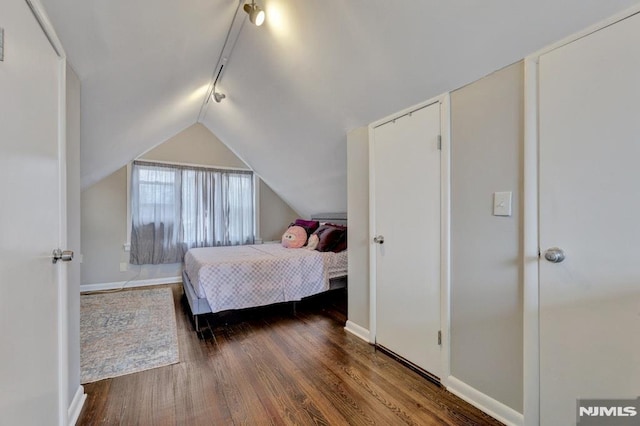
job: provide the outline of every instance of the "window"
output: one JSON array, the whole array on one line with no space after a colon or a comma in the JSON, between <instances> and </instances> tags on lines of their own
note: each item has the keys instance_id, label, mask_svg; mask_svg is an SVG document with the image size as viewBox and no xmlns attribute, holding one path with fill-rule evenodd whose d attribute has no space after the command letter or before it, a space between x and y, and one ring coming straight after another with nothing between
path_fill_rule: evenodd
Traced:
<instances>
[{"instance_id":1,"label":"window","mask_svg":"<svg viewBox=\"0 0 640 426\"><path fill-rule=\"evenodd\" d=\"M175 181L176 181L175 171L167 169L166 170L141 167L138 171L138 211L140 223L152 223L158 214L165 218L165 223L169 223L173 224L174 213L176 206Z\"/></svg>"},{"instance_id":2,"label":"window","mask_svg":"<svg viewBox=\"0 0 640 426\"><path fill-rule=\"evenodd\" d=\"M153 264L181 262L187 249L196 247L248 244L254 243L255 215L253 171L229 170L135 161L131 173L131 264Z\"/></svg>"}]
</instances>

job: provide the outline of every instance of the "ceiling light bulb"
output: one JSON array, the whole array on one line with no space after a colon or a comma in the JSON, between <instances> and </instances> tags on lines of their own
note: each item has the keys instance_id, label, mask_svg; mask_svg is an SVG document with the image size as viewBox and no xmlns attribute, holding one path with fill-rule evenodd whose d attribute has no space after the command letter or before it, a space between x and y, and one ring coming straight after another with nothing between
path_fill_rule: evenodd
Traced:
<instances>
[{"instance_id":1,"label":"ceiling light bulb","mask_svg":"<svg viewBox=\"0 0 640 426\"><path fill-rule=\"evenodd\" d=\"M256 26L260 26L264 23L265 19L265 12L256 6L255 13L255 18L254 23Z\"/></svg>"},{"instance_id":2,"label":"ceiling light bulb","mask_svg":"<svg viewBox=\"0 0 640 426\"><path fill-rule=\"evenodd\" d=\"M257 26L261 26L264 22L266 17L265 13L258 5L253 2L250 4L245 4L243 8L245 12L249 14L249 18L251 22Z\"/></svg>"}]
</instances>

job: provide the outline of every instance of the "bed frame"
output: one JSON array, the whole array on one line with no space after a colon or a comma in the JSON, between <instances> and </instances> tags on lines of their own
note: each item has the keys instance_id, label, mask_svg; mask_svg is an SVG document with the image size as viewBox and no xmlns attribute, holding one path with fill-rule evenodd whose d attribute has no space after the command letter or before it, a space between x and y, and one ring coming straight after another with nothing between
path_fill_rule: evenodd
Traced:
<instances>
[{"instance_id":1,"label":"bed frame","mask_svg":"<svg viewBox=\"0 0 640 426\"><path fill-rule=\"evenodd\" d=\"M198 333L200 331L198 317L213 312L206 298L200 298L196 293L191 282L183 268L182 277L184 292L193 316L195 329ZM323 214L312 215L310 219L322 222L327 222L342 225L347 225L347 217L346 213L327 213ZM335 278L330 280L330 290L341 288L346 288L347 284L347 276Z\"/></svg>"}]
</instances>

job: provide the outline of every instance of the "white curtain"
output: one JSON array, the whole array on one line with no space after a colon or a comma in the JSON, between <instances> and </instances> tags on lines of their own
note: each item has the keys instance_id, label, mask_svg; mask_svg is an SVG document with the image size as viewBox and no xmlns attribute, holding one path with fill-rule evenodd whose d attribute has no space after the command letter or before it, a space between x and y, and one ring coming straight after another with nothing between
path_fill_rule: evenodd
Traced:
<instances>
[{"instance_id":1,"label":"white curtain","mask_svg":"<svg viewBox=\"0 0 640 426\"><path fill-rule=\"evenodd\" d=\"M132 170L131 204L132 212L131 264L177 263L182 261L185 252L188 248L227 245L252 244L254 240L254 219L255 213L253 175L252 171L235 171L141 162L134 162Z\"/></svg>"}]
</instances>

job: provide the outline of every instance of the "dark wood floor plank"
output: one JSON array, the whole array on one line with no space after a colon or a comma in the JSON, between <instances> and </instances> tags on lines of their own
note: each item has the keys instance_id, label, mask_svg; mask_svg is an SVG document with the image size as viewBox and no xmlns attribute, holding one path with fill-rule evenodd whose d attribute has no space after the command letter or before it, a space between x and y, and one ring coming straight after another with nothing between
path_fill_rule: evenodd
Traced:
<instances>
[{"instance_id":1,"label":"dark wood floor plank","mask_svg":"<svg viewBox=\"0 0 640 426\"><path fill-rule=\"evenodd\" d=\"M215 333L219 350L217 354L223 362L218 365L216 370L218 375L222 377L225 384L224 393L234 424L270 424L275 421L273 409L270 405L264 406L253 386L253 377L241 360L242 355L239 341L242 337L242 330L233 325L224 328L220 334Z\"/></svg>"},{"instance_id":2,"label":"dark wood floor plank","mask_svg":"<svg viewBox=\"0 0 640 426\"><path fill-rule=\"evenodd\" d=\"M84 385L88 396L78 424L85 425L398 425L501 425L496 421L355 336L345 332L346 292L336 291L306 300L297 305L295 315L291 305L281 305L201 317L202 332L196 333L179 284L173 288L181 363Z\"/></svg>"},{"instance_id":3,"label":"dark wood floor plank","mask_svg":"<svg viewBox=\"0 0 640 426\"><path fill-rule=\"evenodd\" d=\"M299 352L295 351L283 344L275 330L269 328L269 339L271 343L269 350L272 363L277 363L280 369L287 374L280 379L290 383L283 383L283 387L290 389L294 388L297 395L297 399L301 399L305 409L312 414L313 423L302 423L305 424L349 424L345 418L347 412L358 408L350 401L344 402L344 398L329 390L331 386L317 379L319 378L307 370L313 370L312 366L304 364L304 360ZM367 417L366 413L360 412L363 419Z\"/></svg>"},{"instance_id":4,"label":"dark wood floor plank","mask_svg":"<svg viewBox=\"0 0 640 426\"><path fill-rule=\"evenodd\" d=\"M325 337L334 338L333 344L340 348L344 348L347 353L357 353L361 356L350 357L350 363L361 363L361 368L370 369L370 373L367 377L368 382L375 384L382 382L378 389L393 389L392 395L396 397L402 395L409 398L405 406L427 412L428 418L422 421L436 421L440 424L453 424L457 425L478 424L485 422L495 422L495 420L483 413L475 409L468 404L444 389L433 385L425 387L425 378L412 371L407 373L407 368L392 358L372 347L366 348L369 350L359 350L362 346L359 340L353 336L340 333L331 333L326 330L322 330ZM314 327L318 327L322 323L314 319L307 321L305 317L301 319ZM424 399L422 403L407 405L408 401L417 401ZM389 378L398 378L397 384L391 383ZM357 339L351 344L347 341Z\"/></svg>"},{"instance_id":5,"label":"dark wood floor plank","mask_svg":"<svg viewBox=\"0 0 640 426\"><path fill-rule=\"evenodd\" d=\"M296 350L311 346L317 348L317 351L303 353L302 365L315 365L328 373L342 385L350 389L350 394L362 394L366 396L359 403L367 406L362 411L371 412L381 404L388 408L384 412L386 422L398 422L399 419L406 424L425 424L424 421L419 420L408 414L406 408L399 404L396 397L400 390L389 386L385 389L377 385L370 386L370 381L358 380L360 373L356 373L349 365L351 361L345 362L345 354L340 347L327 347L324 338L314 339L319 336L306 329L301 329L296 333L287 333L287 339L294 340L292 350ZM277 325L272 325L277 328Z\"/></svg>"},{"instance_id":6,"label":"dark wood floor plank","mask_svg":"<svg viewBox=\"0 0 640 426\"><path fill-rule=\"evenodd\" d=\"M101 420L106 417L105 411L108 404L108 395L109 395L111 380L104 380L99 382L86 384L84 390L87 396L84 407L92 407L91 410L84 409L82 419L85 424L102 424Z\"/></svg>"},{"instance_id":7,"label":"dark wood floor plank","mask_svg":"<svg viewBox=\"0 0 640 426\"><path fill-rule=\"evenodd\" d=\"M190 313L179 286L174 286L174 298L176 302L176 313L178 329L180 356L180 363L172 366L174 376L173 387L175 398L175 417L179 420L177 424L200 425L223 424L232 424L231 414L226 403L224 382L216 372L222 369L220 357L211 356L215 351L216 340L212 339L208 340L199 340L198 335L194 332Z\"/></svg>"},{"instance_id":8,"label":"dark wood floor plank","mask_svg":"<svg viewBox=\"0 0 640 426\"><path fill-rule=\"evenodd\" d=\"M259 387L265 399L273 399L282 418L284 424L307 424L326 425L330 424L318 406L307 396L307 392L299 387L297 380L291 380L290 376L295 372L285 370L285 365L281 363L281 359L274 357L275 348L267 329L261 329L249 338L245 339L242 343L248 364L254 367L256 381L255 386Z\"/></svg>"},{"instance_id":9,"label":"dark wood floor plank","mask_svg":"<svg viewBox=\"0 0 640 426\"><path fill-rule=\"evenodd\" d=\"M426 403L418 404L419 409L425 404L430 412L439 412L446 413L446 417L455 424L476 424L484 422L491 422L496 421L480 411L472 409L470 405L444 389L435 386L425 387L425 378L414 372L408 373L407 368L393 359L377 351L372 346L363 348L359 339L349 334L330 332L322 327L322 322L314 318L301 317L302 322L308 323L312 327L321 328L323 336L333 339L333 344L344 349L349 353L356 353L360 356L351 357L351 362L363 362L372 369L371 374L367 379L375 382L384 381L386 377L401 377L402 388L395 388L394 395L398 395L398 392L410 394L411 399L418 400L427 396ZM387 382L381 388L390 390L391 383Z\"/></svg>"},{"instance_id":10,"label":"dark wood floor plank","mask_svg":"<svg viewBox=\"0 0 640 426\"><path fill-rule=\"evenodd\" d=\"M421 424L446 424L446 419L438 415L438 410L427 410L425 406L415 404L413 399L405 392L405 380L407 373L403 368L403 375L396 380L389 380L395 376L383 375L371 368L373 364L360 362L358 358L349 357L344 345L344 339L328 344L324 336L328 335L328 330L322 330L322 333L305 333L306 338L310 339L309 344L319 348L321 355L320 360L326 368L336 371L343 370L340 374L343 378L349 377L352 381L359 384L366 392L408 424L417 422ZM420 380L425 381L422 377L418 376ZM408 412L413 413L408 416Z\"/></svg>"},{"instance_id":11,"label":"dark wood floor plank","mask_svg":"<svg viewBox=\"0 0 640 426\"><path fill-rule=\"evenodd\" d=\"M175 397L175 418L189 425L210 424L213 419L218 424L231 424L231 416L226 403L222 381L216 376L213 362L206 360L195 362L191 361L174 365L173 370L174 375L173 390Z\"/></svg>"},{"instance_id":12,"label":"dark wood floor plank","mask_svg":"<svg viewBox=\"0 0 640 426\"><path fill-rule=\"evenodd\" d=\"M295 333L287 333L287 338L291 340L295 346L291 349L296 350L311 346L317 348L317 351L303 353L302 364L316 365L322 370L326 371L342 385L351 389L351 394L363 394L367 397L361 399L360 404L365 405L362 410L366 412L373 412L381 404L388 409L383 411L385 422L395 423L401 421L405 424L429 424L422 420L415 419L413 415L408 414L407 408L398 403L397 396L401 391L387 383L386 390L376 384L370 376L367 380L360 379L360 373L350 366L351 360L345 362L346 358L342 348L335 346L327 346L325 339L310 331L308 326ZM431 424L445 424L432 419L428 419ZM275 323L272 327L279 328Z\"/></svg>"}]
</instances>

